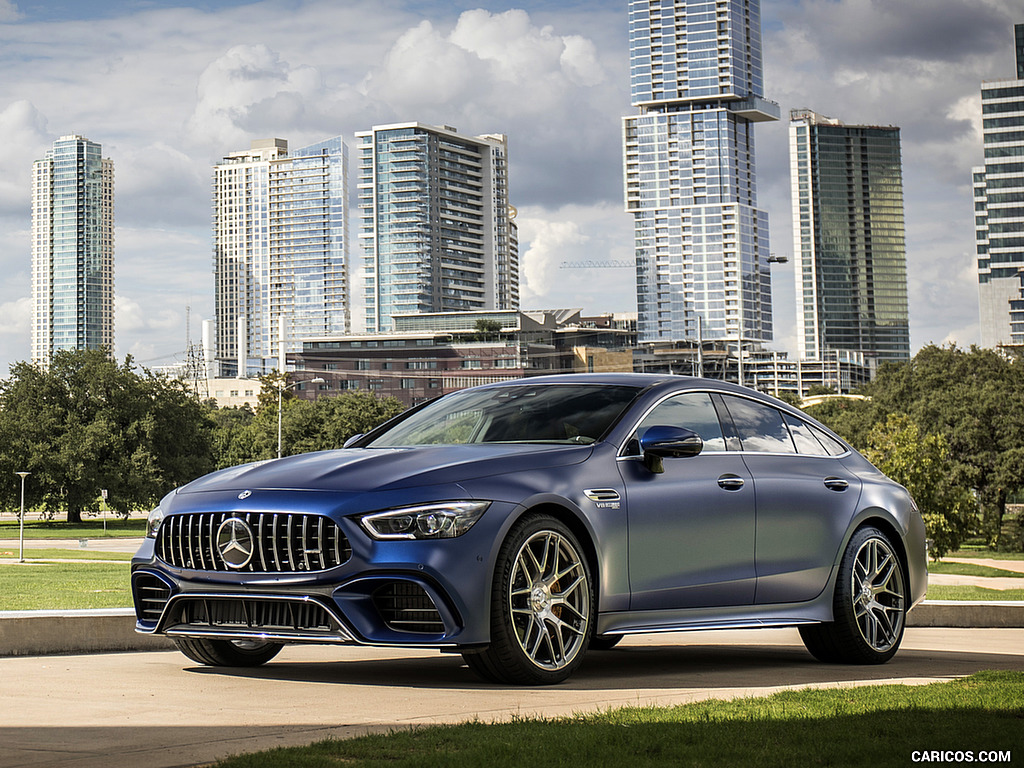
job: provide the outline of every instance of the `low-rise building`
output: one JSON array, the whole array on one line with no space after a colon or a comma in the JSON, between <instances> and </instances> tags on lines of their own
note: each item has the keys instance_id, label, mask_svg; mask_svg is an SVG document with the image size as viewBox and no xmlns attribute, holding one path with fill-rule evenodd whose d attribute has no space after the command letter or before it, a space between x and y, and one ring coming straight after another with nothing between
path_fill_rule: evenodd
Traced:
<instances>
[{"instance_id":1,"label":"low-rise building","mask_svg":"<svg viewBox=\"0 0 1024 768\"><path fill-rule=\"evenodd\" d=\"M323 383L300 385L295 390L298 397L311 398L353 390L369 391L381 396L392 396L409 406L443 394L479 384L553 373L632 370L636 336L635 323L613 317L583 318L579 309L449 312L394 316L394 330L387 333L336 336L304 339L302 352L288 354L287 363L295 369L294 380L321 378Z\"/></svg>"}]
</instances>

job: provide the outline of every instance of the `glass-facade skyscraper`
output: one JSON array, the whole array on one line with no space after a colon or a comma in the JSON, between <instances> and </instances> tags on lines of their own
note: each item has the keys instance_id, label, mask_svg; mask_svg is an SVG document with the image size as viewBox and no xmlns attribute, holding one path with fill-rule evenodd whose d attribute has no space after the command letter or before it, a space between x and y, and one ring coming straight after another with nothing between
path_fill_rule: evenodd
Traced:
<instances>
[{"instance_id":1,"label":"glass-facade skyscraper","mask_svg":"<svg viewBox=\"0 0 1024 768\"><path fill-rule=\"evenodd\" d=\"M289 152L285 139L253 140L250 150L230 154L214 167L213 182L216 356L222 376L246 376L284 369L284 354L301 350L301 338L350 332L348 276L347 147L339 136Z\"/></svg>"},{"instance_id":2,"label":"glass-facade skyscraper","mask_svg":"<svg viewBox=\"0 0 1024 768\"><path fill-rule=\"evenodd\" d=\"M391 331L393 315L497 309L516 310L519 305L518 238L508 194L507 140L503 135L464 136L452 128L405 123L379 126L355 135L359 143L359 204L361 215L360 238L363 246L365 269L366 331L373 333Z\"/></svg>"},{"instance_id":3,"label":"glass-facade skyscraper","mask_svg":"<svg viewBox=\"0 0 1024 768\"><path fill-rule=\"evenodd\" d=\"M79 135L67 135L56 140L45 158L34 162L32 188L32 361L38 365L47 366L54 353L61 350L106 349L112 356L114 339L114 239L113 162L108 158L102 158L102 146Z\"/></svg>"},{"instance_id":4,"label":"glass-facade skyscraper","mask_svg":"<svg viewBox=\"0 0 1024 768\"><path fill-rule=\"evenodd\" d=\"M639 341L716 339L756 345L773 339L767 213L757 208L753 124L779 119L779 105L764 99L759 0L630 0L629 7L631 99L639 114L624 118L625 209L634 215Z\"/></svg>"},{"instance_id":5,"label":"glass-facade skyscraper","mask_svg":"<svg viewBox=\"0 0 1024 768\"><path fill-rule=\"evenodd\" d=\"M790 117L790 147L797 314L800 359L823 359L826 352L838 350L861 352L873 371L879 362L910 360L910 348L900 128L852 125L805 110L792 110Z\"/></svg>"},{"instance_id":6,"label":"glass-facade skyscraper","mask_svg":"<svg viewBox=\"0 0 1024 768\"><path fill-rule=\"evenodd\" d=\"M1016 79L985 82L981 87L983 120L984 166L973 168L976 242L979 288L980 341L983 348L1013 343L1010 315L1010 302L1020 300L1018 272L1024 268L1024 23L1015 26Z\"/></svg>"}]
</instances>

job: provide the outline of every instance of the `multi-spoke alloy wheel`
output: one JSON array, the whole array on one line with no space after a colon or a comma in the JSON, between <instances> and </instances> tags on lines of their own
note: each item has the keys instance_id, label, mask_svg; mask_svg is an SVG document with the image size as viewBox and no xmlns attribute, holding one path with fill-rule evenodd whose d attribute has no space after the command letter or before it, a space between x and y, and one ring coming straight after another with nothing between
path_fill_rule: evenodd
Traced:
<instances>
[{"instance_id":1,"label":"multi-spoke alloy wheel","mask_svg":"<svg viewBox=\"0 0 1024 768\"><path fill-rule=\"evenodd\" d=\"M489 681L521 684L549 684L565 680L582 660L592 633L593 588L589 568L581 547L573 533L557 519L539 515L525 519L512 530L499 553L492 593L491 645L482 652L463 654L470 668Z\"/></svg>"},{"instance_id":2,"label":"multi-spoke alloy wheel","mask_svg":"<svg viewBox=\"0 0 1024 768\"><path fill-rule=\"evenodd\" d=\"M852 573L851 591L853 600L853 611L861 637L876 652L885 653L899 643L902 634L905 611L905 591L903 577L898 559L887 541L880 537L871 537L862 545L854 558Z\"/></svg>"},{"instance_id":3,"label":"multi-spoke alloy wheel","mask_svg":"<svg viewBox=\"0 0 1024 768\"><path fill-rule=\"evenodd\" d=\"M534 664L545 670L557 670L571 662L580 651L589 627L590 607L590 592L586 571L578 550L566 536L550 529L536 533L524 542L515 557L508 599L513 626L519 646Z\"/></svg>"},{"instance_id":4,"label":"multi-spoke alloy wheel","mask_svg":"<svg viewBox=\"0 0 1024 768\"><path fill-rule=\"evenodd\" d=\"M849 543L840 564L833 603L833 623L801 626L800 633L809 651L821 661L847 663L882 663L888 661L897 651L903 635L907 605L907 592L903 566L893 546L883 532L871 527L865 527L856 532Z\"/></svg>"}]
</instances>

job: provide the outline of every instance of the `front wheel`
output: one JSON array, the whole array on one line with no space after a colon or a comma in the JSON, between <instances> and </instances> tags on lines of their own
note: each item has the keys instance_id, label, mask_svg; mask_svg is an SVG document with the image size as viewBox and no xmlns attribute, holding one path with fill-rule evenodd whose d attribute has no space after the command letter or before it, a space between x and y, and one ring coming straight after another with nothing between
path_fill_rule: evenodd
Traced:
<instances>
[{"instance_id":1,"label":"front wheel","mask_svg":"<svg viewBox=\"0 0 1024 768\"><path fill-rule=\"evenodd\" d=\"M251 667L260 666L275 657L282 650L283 644L248 640L222 640L199 638L178 637L173 639L179 651L193 661L208 666Z\"/></svg>"},{"instance_id":2,"label":"front wheel","mask_svg":"<svg viewBox=\"0 0 1024 768\"><path fill-rule=\"evenodd\" d=\"M865 527L856 532L849 543L840 564L833 601L833 622L800 627L800 634L808 650L821 661L856 664L884 664L896 654L902 639L907 609L906 580L902 564L893 546L885 534L873 527Z\"/></svg>"},{"instance_id":3,"label":"front wheel","mask_svg":"<svg viewBox=\"0 0 1024 768\"><path fill-rule=\"evenodd\" d=\"M581 662L593 631L592 616L594 597L590 570L581 546L572 532L561 521L546 515L537 515L523 520L514 527L499 551L491 594L491 644L485 651L464 654L469 668L488 681L532 685L558 683L568 678Z\"/></svg>"}]
</instances>

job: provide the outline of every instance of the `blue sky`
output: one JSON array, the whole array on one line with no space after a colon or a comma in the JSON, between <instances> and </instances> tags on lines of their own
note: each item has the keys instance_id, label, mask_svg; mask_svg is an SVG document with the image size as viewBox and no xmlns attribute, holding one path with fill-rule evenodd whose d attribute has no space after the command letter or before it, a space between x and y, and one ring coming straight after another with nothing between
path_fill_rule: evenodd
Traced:
<instances>
[{"instance_id":1,"label":"blue sky","mask_svg":"<svg viewBox=\"0 0 1024 768\"><path fill-rule=\"evenodd\" d=\"M296 146L340 134L353 146L353 132L400 119L452 125L466 133L500 132L509 135L512 201L519 210L525 308L580 307L589 312L636 310L631 278L622 269L584 273L557 269L562 260L631 259L632 227L621 200L621 116L632 113L628 95L627 19L624 0L519 3L409 0L291 0L179 2L164 0L0 0L0 270L0 373L30 354L29 178L31 166L61 134L80 133L101 144L116 165L116 352L155 365L180 359L186 345L186 307L192 307L193 334L213 312L209 188L212 163L258 138L282 137ZM902 132L907 227L912 344L977 341L970 168L982 162L979 83L1013 76L1012 23L1024 21L1018 0L762 0L766 95L783 109L810 108L848 123L898 125ZM792 255L786 119L757 127L758 202L770 215L772 252ZM774 271L776 348L795 352L792 261Z\"/></svg>"}]
</instances>

